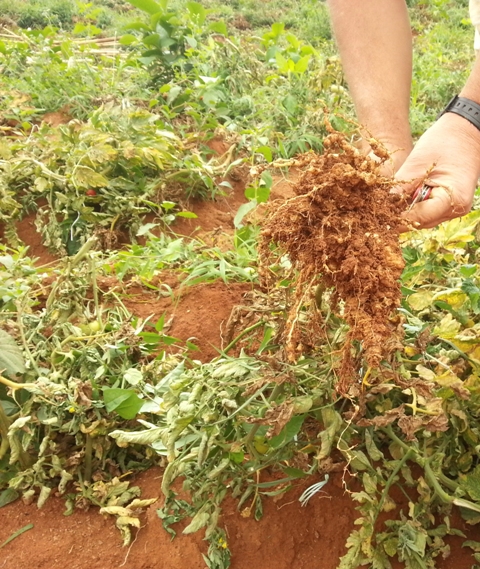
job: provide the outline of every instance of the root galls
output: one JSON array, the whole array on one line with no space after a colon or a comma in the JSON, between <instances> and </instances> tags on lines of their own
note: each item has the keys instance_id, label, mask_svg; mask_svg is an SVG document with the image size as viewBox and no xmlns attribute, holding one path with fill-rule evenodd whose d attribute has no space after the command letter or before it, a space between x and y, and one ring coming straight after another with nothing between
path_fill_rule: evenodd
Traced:
<instances>
[{"instance_id":1,"label":"root galls","mask_svg":"<svg viewBox=\"0 0 480 569\"><path fill-rule=\"evenodd\" d=\"M324 155L309 153L302 156L299 161L303 171L294 188L296 196L271 210L263 230L260 245L260 275L267 287L273 276L269 269L273 254L270 246L272 242L277 244L281 253L286 253L292 265L294 293L287 320L284 336L287 353L290 359L296 359L303 350L304 345L299 314L319 283L323 289L333 289L331 300L335 309L343 305L343 316L349 326L343 353L337 389L344 394L359 377L352 355L352 341L360 342L363 357L369 366L377 367L396 343L396 326L390 319L401 299L399 280L404 265L398 240L401 224L400 214L405 208L405 201L400 195L389 193L395 181L380 174L380 164L366 157L348 143L344 135L332 132L324 141Z\"/></svg>"}]
</instances>

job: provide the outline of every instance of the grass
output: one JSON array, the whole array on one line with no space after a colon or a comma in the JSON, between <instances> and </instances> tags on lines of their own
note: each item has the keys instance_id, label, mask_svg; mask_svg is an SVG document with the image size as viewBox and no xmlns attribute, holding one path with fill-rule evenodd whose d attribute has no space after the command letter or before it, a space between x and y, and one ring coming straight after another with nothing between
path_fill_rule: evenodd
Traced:
<instances>
[{"instance_id":1,"label":"grass","mask_svg":"<svg viewBox=\"0 0 480 569\"><path fill-rule=\"evenodd\" d=\"M132 10L132 6L121 0L94 0L90 2L63 0L19 0L14 3L4 0L0 0L0 13L7 23L12 22L21 28L39 30L49 26L68 31L73 30L77 24L81 23L93 25L101 31L107 31L116 30L131 17L125 15Z\"/></svg>"}]
</instances>

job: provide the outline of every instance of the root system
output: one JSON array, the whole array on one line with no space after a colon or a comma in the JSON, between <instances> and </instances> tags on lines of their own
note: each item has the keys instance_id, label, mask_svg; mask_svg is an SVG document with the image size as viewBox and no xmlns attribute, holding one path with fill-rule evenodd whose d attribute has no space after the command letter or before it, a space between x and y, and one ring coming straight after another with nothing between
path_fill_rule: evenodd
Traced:
<instances>
[{"instance_id":1,"label":"root system","mask_svg":"<svg viewBox=\"0 0 480 569\"><path fill-rule=\"evenodd\" d=\"M397 344L398 334L398 322L391 318L400 301L401 296L399 280L404 265L398 238L401 227L400 213L407 207L401 195L390 193L395 181L381 175L380 169L387 156L384 148L372 140L372 147L381 160L377 161L363 155L347 141L344 135L333 132L324 140L324 155L309 153L302 156L299 163L303 171L294 188L296 196L281 204L275 203L264 226L260 245L261 275L264 284L269 287L274 276L271 270L272 255L287 254L292 265L294 294L285 328L285 344L289 359L296 360L305 348L301 327L305 328L305 307L313 302L315 289L332 290L330 301L333 309L340 313L349 326L341 361L337 390L345 395L364 378L365 370L361 373L355 354L361 353L361 358L372 368L377 368ZM310 333L319 329L312 324ZM272 250L272 242L280 247ZM358 350L353 350L354 342Z\"/></svg>"}]
</instances>

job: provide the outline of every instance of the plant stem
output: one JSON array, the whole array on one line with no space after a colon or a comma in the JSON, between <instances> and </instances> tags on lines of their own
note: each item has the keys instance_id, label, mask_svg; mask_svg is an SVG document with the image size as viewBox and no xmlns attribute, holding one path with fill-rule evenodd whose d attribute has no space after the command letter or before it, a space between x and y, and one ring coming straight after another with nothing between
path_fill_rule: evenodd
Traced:
<instances>
[{"instance_id":1,"label":"plant stem","mask_svg":"<svg viewBox=\"0 0 480 569\"><path fill-rule=\"evenodd\" d=\"M54 284L47 299L46 304L46 308L49 309L57 298L56 294L58 289L60 285L70 274L72 269L81 262L88 253L97 242L97 238L95 236L90 238L84 243L80 249L73 258L68 259L66 268L65 272Z\"/></svg>"},{"instance_id":2,"label":"plant stem","mask_svg":"<svg viewBox=\"0 0 480 569\"><path fill-rule=\"evenodd\" d=\"M0 460L4 457L9 448L8 433L9 427L11 423L10 420L6 414L4 409L0 402L0 435L2 439L0 446Z\"/></svg>"},{"instance_id":3,"label":"plant stem","mask_svg":"<svg viewBox=\"0 0 480 569\"><path fill-rule=\"evenodd\" d=\"M259 429L260 428L260 424L256 423L252 428L248 434L245 440L246 445L250 444L255 435ZM283 389L283 384L277 384L274 388L270 396L269 395L268 402L270 403L278 396Z\"/></svg>"},{"instance_id":4,"label":"plant stem","mask_svg":"<svg viewBox=\"0 0 480 569\"><path fill-rule=\"evenodd\" d=\"M17 317L17 321L19 329L20 337L21 338L23 347L29 359L33 369L37 375L40 375L40 371L34 358L28 346L25 335L22 318L23 313L24 313L22 305L17 305L18 310Z\"/></svg>"},{"instance_id":5,"label":"plant stem","mask_svg":"<svg viewBox=\"0 0 480 569\"><path fill-rule=\"evenodd\" d=\"M95 313L96 319L101 329L103 328L101 309L98 298L98 288L96 276L95 260L90 257L90 263L92 282L93 295L95 308Z\"/></svg>"},{"instance_id":6,"label":"plant stem","mask_svg":"<svg viewBox=\"0 0 480 569\"><path fill-rule=\"evenodd\" d=\"M453 503L454 498L446 493L441 487L439 483L435 474L431 468L429 460L425 460L424 465L424 470L426 478L433 488L435 492L441 501L446 504L450 504Z\"/></svg>"},{"instance_id":7,"label":"plant stem","mask_svg":"<svg viewBox=\"0 0 480 569\"><path fill-rule=\"evenodd\" d=\"M91 479L92 471L92 454L93 450L92 441L92 437L88 434L86 435L85 454L85 460L84 479L86 483L90 483Z\"/></svg>"},{"instance_id":8,"label":"plant stem","mask_svg":"<svg viewBox=\"0 0 480 569\"><path fill-rule=\"evenodd\" d=\"M401 469L404 465L412 456L414 452L413 449L409 449L405 454L393 471L387 481L378 505L375 517L372 526L374 526L380 513L382 510L385 500L390 488L393 483L396 476Z\"/></svg>"},{"instance_id":9,"label":"plant stem","mask_svg":"<svg viewBox=\"0 0 480 569\"><path fill-rule=\"evenodd\" d=\"M264 324L263 320L259 320L259 321L244 330L234 339L229 343L223 351L223 353L227 354L244 336Z\"/></svg>"},{"instance_id":10,"label":"plant stem","mask_svg":"<svg viewBox=\"0 0 480 569\"><path fill-rule=\"evenodd\" d=\"M417 463L420 467L424 469L426 479L442 502L446 504L454 504L457 499L444 491L440 484L439 480L447 487L454 491L458 488L458 485L447 477L441 472L437 475L432 469L430 465L431 459L427 459L420 455L419 450L409 447L394 434L391 426L380 429L386 434L395 442L408 451L405 456L411 453L412 460ZM465 507L474 511L480 511L480 506L477 504L468 500L458 499L461 503L461 507Z\"/></svg>"},{"instance_id":11,"label":"plant stem","mask_svg":"<svg viewBox=\"0 0 480 569\"><path fill-rule=\"evenodd\" d=\"M18 383L7 379L0 375L0 383L1 383L14 390L20 389L24 389L28 390L33 389L38 389L38 385L35 383Z\"/></svg>"}]
</instances>

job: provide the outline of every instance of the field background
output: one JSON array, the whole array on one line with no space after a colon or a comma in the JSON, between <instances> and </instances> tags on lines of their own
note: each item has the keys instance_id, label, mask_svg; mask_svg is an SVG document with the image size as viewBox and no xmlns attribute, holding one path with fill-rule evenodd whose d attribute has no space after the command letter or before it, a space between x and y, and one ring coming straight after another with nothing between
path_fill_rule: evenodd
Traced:
<instances>
[{"instance_id":1,"label":"field background","mask_svg":"<svg viewBox=\"0 0 480 569\"><path fill-rule=\"evenodd\" d=\"M346 327L340 306L332 309L329 292L315 286L297 314L302 324L316 302L320 326L295 363L285 358L284 326L296 276L287 258L275 250L268 269L277 281L268 291L260 286L257 245L267 207L290 198L300 173L296 159L306 151L322 152L326 118L354 144L358 138L353 109L332 36L326 3L312 0L166 2L134 1L0 0L0 460L0 567L131 569L202 567L243 569L252 565L266 569L309 568L471 568L480 560L477 524L480 520L480 295L478 210L438 228L401 237L406 266L401 281L403 300L396 320L405 337L379 369L367 369L360 344L354 347L358 371L350 397L340 399L335 389ZM467 1L409 1L414 49L411 125L417 139L464 82L475 57ZM352 410L363 406L363 425L352 422ZM303 507L298 500L307 489L312 495Z\"/></svg>"}]
</instances>

